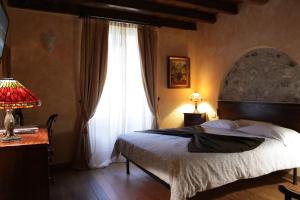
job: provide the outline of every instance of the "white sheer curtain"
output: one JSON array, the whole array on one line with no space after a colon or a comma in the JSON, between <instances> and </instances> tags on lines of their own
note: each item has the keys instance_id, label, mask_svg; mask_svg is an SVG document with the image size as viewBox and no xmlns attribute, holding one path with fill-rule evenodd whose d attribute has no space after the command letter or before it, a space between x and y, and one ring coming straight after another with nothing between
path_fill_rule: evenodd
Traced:
<instances>
[{"instance_id":1,"label":"white sheer curtain","mask_svg":"<svg viewBox=\"0 0 300 200\"><path fill-rule=\"evenodd\" d=\"M153 117L147 102L142 80L140 55L139 51L137 26L132 24L127 24L114 22L110 22L109 29L108 62L107 75L102 95L95 114L89 122L89 136L91 148L91 158L89 164L91 168L105 167L111 163L111 154L116 140L118 136L127 132L151 128Z\"/></svg>"}]
</instances>

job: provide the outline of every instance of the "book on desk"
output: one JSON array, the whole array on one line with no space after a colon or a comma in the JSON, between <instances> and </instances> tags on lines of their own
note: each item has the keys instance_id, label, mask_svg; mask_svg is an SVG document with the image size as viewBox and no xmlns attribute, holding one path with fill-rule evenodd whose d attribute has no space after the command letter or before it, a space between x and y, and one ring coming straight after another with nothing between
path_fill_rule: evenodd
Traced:
<instances>
[{"instance_id":1,"label":"book on desk","mask_svg":"<svg viewBox=\"0 0 300 200\"><path fill-rule=\"evenodd\" d=\"M14 132L17 134L31 134L29 133L33 134L39 131L37 130L39 129L37 125L29 125L27 126L18 126L14 128ZM4 129L0 129L0 134L3 134L7 131Z\"/></svg>"}]
</instances>

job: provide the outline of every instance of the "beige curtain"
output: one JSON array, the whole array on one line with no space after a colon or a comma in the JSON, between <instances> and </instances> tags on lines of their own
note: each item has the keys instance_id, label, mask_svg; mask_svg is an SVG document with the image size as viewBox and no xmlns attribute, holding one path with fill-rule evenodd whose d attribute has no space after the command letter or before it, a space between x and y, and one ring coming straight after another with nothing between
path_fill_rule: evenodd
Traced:
<instances>
[{"instance_id":1,"label":"beige curtain","mask_svg":"<svg viewBox=\"0 0 300 200\"><path fill-rule=\"evenodd\" d=\"M108 22L95 19L86 18L83 20L82 33L81 55L80 78L81 112L81 125L79 138L79 142L76 155L75 162L75 167L80 168L86 168L89 160L90 153L88 139L87 135L88 133L87 127L89 119L91 119L95 112L98 104L98 102L102 93L105 81L107 69L108 45L108 38L109 26Z\"/></svg>"},{"instance_id":2,"label":"beige curtain","mask_svg":"<svg viewBox=\"0 0 300 200\"><path fill-rule=\"evenodd\" d=\"M155 28L150 26L139 26L138 31L138 38L141 57L142 65L142 72L143 82L149 106L150 109L154 116L153 127L153 128L157 128L159 127L158 120L158 100L156 90L156 69L157 47L157 33Z\"/></svg>"}]
</instances>

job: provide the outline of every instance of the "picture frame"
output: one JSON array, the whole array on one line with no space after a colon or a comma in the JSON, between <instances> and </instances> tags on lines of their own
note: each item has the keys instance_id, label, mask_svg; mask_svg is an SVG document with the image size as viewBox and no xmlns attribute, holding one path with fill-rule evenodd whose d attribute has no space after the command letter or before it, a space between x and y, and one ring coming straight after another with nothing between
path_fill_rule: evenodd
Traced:
<instances>
[{"instance_id":1,"label":"picture frame","mask_svg":"<svg viewBox=\"0 0 300 200\"><path fill-rule=\"evenodd\" d=\"M168 71L167 75L168 83L168 88L190 88L190 59L189 57L173 56L169 56L168 59Z\"/></svg>"}]
</instances>

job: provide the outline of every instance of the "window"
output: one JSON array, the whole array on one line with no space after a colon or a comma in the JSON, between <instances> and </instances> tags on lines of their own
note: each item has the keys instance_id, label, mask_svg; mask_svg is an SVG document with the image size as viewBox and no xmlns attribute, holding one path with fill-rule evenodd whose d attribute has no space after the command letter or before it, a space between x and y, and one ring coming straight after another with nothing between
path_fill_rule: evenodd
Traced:
<instances>
[{"instance_id":1,"label":"window","mask_svg":"<svg viewBox=\"0 0 300 200\"><path fill-rule=\"evenodd\" d=\"M111 163L111 153L115 142L118 136L124 133L138 130L142 130L151 128L153 116L149 108L144 89L142 80L141 63L138 42L137 26L132 24L127 24L114 22L110 22L109 31L108 60L107 75L102 95L95 114L89 122L89 135L91 143L91 151L92 155L90 161L90 167L104 167Z\"/></svg>"}]
</instances>

